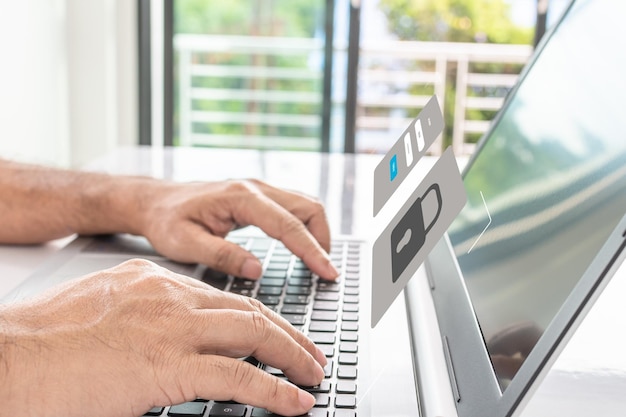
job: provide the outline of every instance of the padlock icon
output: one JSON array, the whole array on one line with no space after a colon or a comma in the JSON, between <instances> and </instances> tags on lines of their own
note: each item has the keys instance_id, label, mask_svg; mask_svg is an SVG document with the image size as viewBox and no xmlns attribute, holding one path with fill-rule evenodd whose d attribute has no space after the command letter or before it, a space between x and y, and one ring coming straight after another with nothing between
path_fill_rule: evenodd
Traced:
<instances>
[{"instance_id":1,"label":"padlock icon","mask_svg":"<svg viewBox=\"0 0 626 417\"><path fill-rule=\"evenodd\" d=\"M392 231L390 240L391 250L392 281L395 283L411 261L419 251L425 243L427 234L432 228L436 222L442 210L442 198L439 184L433 183L420 198L419 196ZM432 192L436 195L437 203L437 210L435 215L428 225L424 224L424 214L422 204L423 200Z\"/></svg>"}]
</instances>

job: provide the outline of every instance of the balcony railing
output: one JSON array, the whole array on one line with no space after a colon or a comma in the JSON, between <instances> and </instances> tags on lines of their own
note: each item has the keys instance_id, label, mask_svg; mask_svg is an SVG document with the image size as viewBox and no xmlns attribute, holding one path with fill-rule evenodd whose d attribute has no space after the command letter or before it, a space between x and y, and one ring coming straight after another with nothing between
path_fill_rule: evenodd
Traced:
<instances>
[{"instance_id":1,"label":"balcony railing","mask_svg":"<svg viewBox=\"0 0 626 417\"><path fill-rule=\"evenodd\" d=\"M317 39L246 37L179 34L175 36L174 43L177 55L178 111L178 144L185 145L239 146L261 148L319 149L321 120L323 43ZM503 103L504 96L514 84L520 70L532 51L531 46L460 43L446 43L387 41L376 44L365 44L361 46L356 126L358 151L385 152L432 95L436 94L451 127L430 151L438 154L446 143L452 143L458 155L472 152L472 141L488 128L490 120ZM333 76L334 85L332 122L335 126L343 124L341 108L346 104L340 87L345 85L345 70L337 64ZM340 63L346 48L335 47L336 62ZM342 135L343 129L334 128L335 135Z\"/></svg>"}]
</instances>

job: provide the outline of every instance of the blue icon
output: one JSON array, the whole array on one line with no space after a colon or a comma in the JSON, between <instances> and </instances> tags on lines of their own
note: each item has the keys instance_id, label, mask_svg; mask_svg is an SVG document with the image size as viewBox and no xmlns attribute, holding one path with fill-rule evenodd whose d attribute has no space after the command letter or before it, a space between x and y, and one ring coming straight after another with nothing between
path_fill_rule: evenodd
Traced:
<instances>
[{"instance_id":1,"label":"blue icon","mask_svg":"<svg viewBox=\"0 0 626 417\"><path fill-rule=\"evenodd\" d=\"M390 181L393 181L397 175L398 171L397 159L397 155L395 155L391 158L390 163Z\"/></svg>"}]
</instances>

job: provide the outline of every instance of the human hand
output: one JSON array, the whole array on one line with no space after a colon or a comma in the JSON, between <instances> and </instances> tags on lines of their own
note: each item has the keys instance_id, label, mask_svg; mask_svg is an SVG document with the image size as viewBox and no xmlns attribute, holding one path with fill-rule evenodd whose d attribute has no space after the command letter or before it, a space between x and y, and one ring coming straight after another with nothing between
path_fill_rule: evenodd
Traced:
<instances>
[{"instance_id":1,"label":"human hand","mask_svg":"<svg viewBox=\"0 0 626 417\"><path fill-rule=\"evenodd\" d=\"M325 355L308 339L284 320L255 300L222 292L193 279L176 274L147 261L135 260L57 287L34 299L16 304L0 306L0 401L3 415L46 416L139 416L152 407L181 403L195 399L232 400L261 407L283 415L301 415L312 407L315 401L310 394L237 358L251 355L262 362L281 369L295 383L307 386L317 385L324 377Z\"/></svg>"},{"instance_id":2,"label":"human hand","mask_svg":"<svg viewBox=\"0 0 626 417\"><path fill-rule=\"evenodd\" d=\"M330 247L330 233L323 206L317 201L304 195L279 189L257 180L193 183L181 184L154 182L141 197L143 208L140 212L141 234L147 237L157 251L176 261L194 263L198 262L239 277L255 279L261 275L261 265L256 257L237 245L222 239L234 228L250 225L256 225L269 235L280 240L314 272L324 279L335 279L338 273L327 255Z\"/></svg>"}]
</instances>

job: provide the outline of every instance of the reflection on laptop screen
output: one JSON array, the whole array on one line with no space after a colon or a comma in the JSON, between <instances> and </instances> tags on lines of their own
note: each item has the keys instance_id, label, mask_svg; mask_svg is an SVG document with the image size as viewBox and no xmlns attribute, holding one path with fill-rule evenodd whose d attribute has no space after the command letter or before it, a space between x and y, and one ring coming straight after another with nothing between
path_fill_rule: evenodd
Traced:
<instances>
[{"instance_id":1,"label":"reflection on laptop screen","mask_svg":"<svg viewBox=\"0 0 626 417\"><path fill-rule=\"evenodd\" d=\"M579 1L552 37L494 127L464 177L468 198L468 203L448 232L470 295L500 387L504 390L530 350L555 315L626 210L626 116L624 111L626 96L626 32L621 17L626 14L625 2ZM521 331L520 345L511 347L506 335L512 331ZM481 234L491 219L491 225Z\"/></svg>"}]
</instances>

